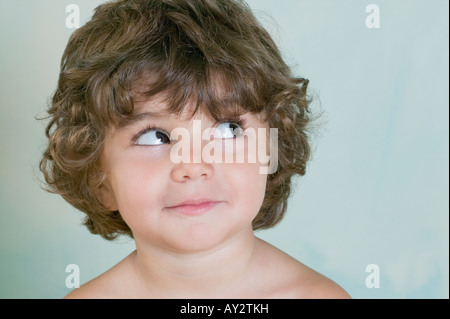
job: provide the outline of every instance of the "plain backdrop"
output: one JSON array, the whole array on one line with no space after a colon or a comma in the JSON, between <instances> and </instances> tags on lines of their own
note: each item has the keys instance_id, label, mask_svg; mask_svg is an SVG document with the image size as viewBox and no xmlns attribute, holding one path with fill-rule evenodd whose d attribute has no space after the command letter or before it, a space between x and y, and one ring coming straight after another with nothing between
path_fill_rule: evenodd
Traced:
<instances>
[{"instance_id":1,"label":"plain backdrop","mask_svg":"<svg viewBox=\"0 0 450 319\"><path fill-rule=\"evenodd\" d=\"M305 177L295 180L296 188L290 200L286 217L277 227L256 234L307 265L336 281L355 298L449 298L449 292L449 46L449 5L447 0L341 0L248 0L250 6L278 43L287 62L298 76L309 78L311 91L316 97L312 107L323 112L323 128L314 138L314 153ZM82 215L61 198L41 190L38 164L46 142L44 134L45 123L34 118L43 115L57 83L61 55L73 29L66 27L66 5L77 4L82 25L91 17L94 8L103 1L82 0L64 1L44 0L0 1L0 298L61 298L71 290L66 287L66 265L79 265L81 284L100 274L134 250L134 241L123 237L111 243L91 234L80 224ZM380 10L380 28L368 28L366 6L376 4ZM374 273L366 272L366 267L373 264L379 267L379 288L368 288L365 280Z\"/></svg>"}]
</instances>

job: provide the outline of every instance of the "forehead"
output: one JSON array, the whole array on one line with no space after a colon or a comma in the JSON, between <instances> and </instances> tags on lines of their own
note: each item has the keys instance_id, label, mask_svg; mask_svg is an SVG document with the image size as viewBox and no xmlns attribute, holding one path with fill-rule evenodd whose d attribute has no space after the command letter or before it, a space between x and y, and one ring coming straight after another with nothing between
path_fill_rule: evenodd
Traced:
<instances>
[{"instance_id":1,"label":"forehead","mask_svg":"<svg viewBox=\"0 0 450 319\"><path fill-rule=\"evenodd\" d=\"M217 121L236 119L249 112L255 114L263 112L266 107L264 102L259 99L248 99L256 92L247 92L249 84L243 87L235 77L224 75L220 70L216 73L210 72L206 77L194 76L188 78L178 77L171 78L162 72L152 72L148 71L136 76L130 83L126 99L117 99L128 102L126 106L119 105L109 109L112 111L109 116L112 120L106 126L114 130L126 127L144 118L160 119L168 117L179 120L188 121L200 113L202 113L213 120Z\"/></svg>"},{"instance_id":2,"label":"forehead","mask_svg":"<svg viewBox=\"0 0 450 319\"><path fill-rule=\"evenodd\" d=\"M207 110L214 116L219 114L242 113L248 111L262 111L265 107L261 98L255 97L263 92L257 92L253 86L252 81L243 81L238 74L230 71L218 70L212 68L201 72L193 72L185 74L176 70L172 72L156 71L150 71L142 73L132 84L132 95L136 104L141 104L136 107L136 112L139 112L139 106L142 106L144 102L152 101L155 107L162 111L167 108L170 113L192 115L200 108Z\"/></svg>"},{"instance_id":3,"label":"forehead","mask_svg":"<svg viewBox=\"0 0 450 319\"><path fill-rule=\"evenodd\" d=\"M188 102L181 107L179 107L174 111L167 99L162 96L158 96L147 100L139 99L134 102L134 109L132 113L128 116L127 121L121 125L125 126L135 122L148 118L157 119L161 119L174 118L181 121L187 121L191 119L194 115L200 112L204 112L203 107L197 109L194 102Z\"/></svg>"},{"instance_id":4,"label":"forehead","mask_svg":"<svg viewBox=\"0 0 450 319\"><path fill-rule=\"evenodd\" d=\"M163 118L168 117L183 121L190 121L194 116L203 114L217 121L229 118L235 118L248 112L243 105L239 104L239 102L225 95L220 98L205 97L201 92L196 92L186 95L181 98L176 95L172 95L171 90L148 98L144 95L140 95L134 99L133 111L127 117L123 125L136 121L143 117Z\"/></svg>"},{"instance_id":5,"label":"forehead","mask_svg":"<svg viewBox=\"0 0 450 319\"><path fill-rule=\"evenodd\" d=\"M198 108L195 101L191 101L189 102L181 108L179 113L175 113L171 111L170 106L164 97L159 96L146 100L136 100L134 106L134 110L132 114L128 116L126 121L125 121L117 128L119 131L142 121L153 120L168 120L170 121L175 120L181 122L190 122L193 118L198 116L200 118L204 116L209 119L218 121L229 120L236 120L244 116L247 122L249 120L249 124L258 126L266 122L264 118L264 112L260 113L254 113L244 109L245 108L229 108L227 112L219 114L219 118L214 118L206 104L199 105ZM268 126L267 122L264 126Z\"/></svg>"}]
</instances>

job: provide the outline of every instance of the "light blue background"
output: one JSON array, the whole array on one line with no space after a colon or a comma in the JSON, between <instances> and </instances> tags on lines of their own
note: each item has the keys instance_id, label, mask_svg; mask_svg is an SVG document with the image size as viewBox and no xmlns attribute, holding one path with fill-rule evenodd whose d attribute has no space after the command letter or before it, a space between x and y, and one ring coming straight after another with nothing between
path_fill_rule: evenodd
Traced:
<instances>
[{"instance_id":1,"label":"light blue background","mask_svg":"<svg viewBox=\"0 0 450 319\"><path fill-rule=\"evenodd\" d=\"M278 227L257 234L306 264L336 281L355 298L449 298L449 292L449 90L449 30L448 1L390 0L363 1L359 0L293 0L289 1L249 0L249 4L280 45L286 59L298 75L310 79L310 86L316 96L314 107L324 111L324 127L314 140L315 152L306 176L298 180L286 217ZM62 52L72 31L65 26L66 6L71 3L79 4L82 24L90 18L92 11L101 1L83 0L64 1L44 0L0 1L0 298L60 298L70 291L65 285L65 266L74 263L80 266L82 283L102 273L134 249L133 241L124 238L112 243L90 234L80 223L82 215L57 196L40 190L38 164L45 145L44 131L45 123L34 120L35 116L41 116L56 85ZM365 7L372 2L380 7L381 29L367 29ZM380 269L380 288L367 289L365 266L376 263Z\"/></svg>"}]
</instances>

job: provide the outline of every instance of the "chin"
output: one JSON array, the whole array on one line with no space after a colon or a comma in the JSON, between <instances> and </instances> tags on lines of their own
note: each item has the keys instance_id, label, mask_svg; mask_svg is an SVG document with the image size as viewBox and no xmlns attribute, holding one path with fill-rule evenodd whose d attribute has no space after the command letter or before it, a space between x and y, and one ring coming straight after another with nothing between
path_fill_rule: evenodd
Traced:
<instances>
[{"instance_id":1,"label":"chin","mask_svg":"<svg viewBox=\"0 0 450 319\"><path fill-rule=\"evenodd\" d=\"M169 239L168 243L171 247L174 250L187 253L192 252L198 252L210 250L217 248L224 244L228 241L233 239L236 234L236 228L229 227L225 228L212 227L211 225L205 224L200 224L196 225L190 225L190 227L184 230L179 232Z\"/></svg>"},{"instance_id":2,"label":"chin","mask_svg":"<svg viewBox=\"0 0 450 319\"><path fill-rule=\"evenodd\" d=\"M223 231L206 224L200 224L198 225L192 225L183 233L178 234L183 236L177 236L177 245L181 251L190 252L209 250L214 248L218 246L227 239L226 232Z\"/></svg>"}]
</instances>

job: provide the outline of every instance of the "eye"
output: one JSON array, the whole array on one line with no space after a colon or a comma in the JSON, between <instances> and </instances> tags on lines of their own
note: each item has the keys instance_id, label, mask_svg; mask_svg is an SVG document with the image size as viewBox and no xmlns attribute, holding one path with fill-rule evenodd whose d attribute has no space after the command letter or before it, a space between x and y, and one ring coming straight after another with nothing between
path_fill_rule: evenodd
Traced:
<instances>
[{"instance_id":1,"label":"eye","mask_svg":"<svg viewBox=\"0 0 450 319\"><path fill-rule=\"evenodd\" d=\"M135 144L138 145L155 145L170 144L170 139L169 137L163 130L155 128L149 128L139 134L135 140Z\"/></svg>"},{"instance_id":2,"label":"eye","mask_svg":"<svg viewBox=\"0 0 450 319\"><path fill-rule=\"evenodd\" d=\"M223 122L219 124L216 128L219 132L221 138L235 138L241 135L243 131L242 125L243 125L241 121L226 121L228 122Z\"/></svg>"}]
</instances>

